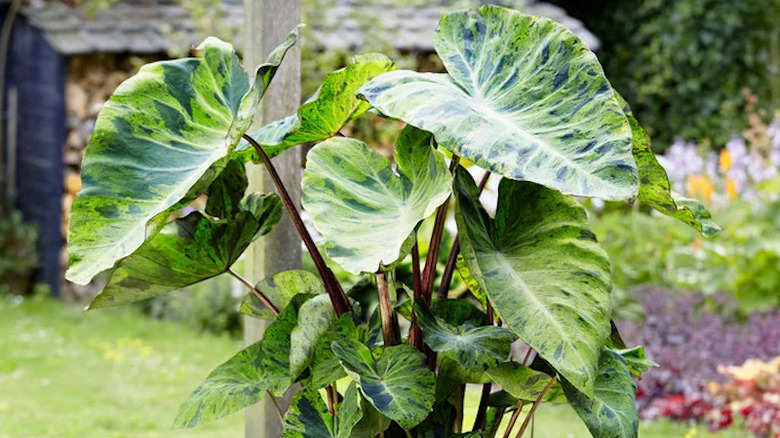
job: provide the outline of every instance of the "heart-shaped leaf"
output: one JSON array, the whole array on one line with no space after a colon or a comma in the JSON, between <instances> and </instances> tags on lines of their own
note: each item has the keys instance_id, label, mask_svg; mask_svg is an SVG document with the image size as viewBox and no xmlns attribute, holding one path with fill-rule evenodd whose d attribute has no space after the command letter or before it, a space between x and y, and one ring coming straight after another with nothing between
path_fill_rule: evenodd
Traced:
<instances>
[{"instance_id":1,"label":"heart-shaped leaf","mask_svg":"<svg viewBox=\"0 0 780 438\"><path fill-rule=\"evenodd\" d=\"M384 348L376 361L366 346L354 340L338 340L332 343L332 349L341 362L348 375L359 383L362 393L378 411L408 430L424 420L432 408L435 394L435 375L425 364L425 356L412 346L402 345Z\"/></svg>"},{"instance_id":2,"label":"heart-shaped leaf","mask_svg":"<svg viewBox=\"0 0 780 438\"><path fill-rule=\"evenodd\" d=\"M294 43L297 36L297 28L256 72L252 87L232 47L216 38L208 38L199 48L202 57L152 63L142 67L137 74L120 85L100 112L83 162L82 187L73 204L69 231L70 267L65 277L76 283L86 284L98 273L112 267L116 261L134 252L167 220L169 210L184 200L190 200L203 193L226 164L227 158L251 123L255 109L288 48Z\"/></svg>"},{"instance_id":3,"label":"heart-shaped leaf","mask_svg":"<svg viewBox=\"0 0 780 438\"><path fill-rule=\"evenodd\" d=\"M588 427L594 438L634 438L638 436L638 415L635 402L636 384L632 378L625 360L620 354L605 348L602 353L599 362L598 375L595 386L595 396L591 399L580 392L566 381L562 381L562 387L571 405Z\"/></svg>"},{"instance_id":4,"label":"heart-shaped leaf","mask_svg":"<svg viewBox=\"0 0 780 438\"><path fill-rule=\"evenodd\" d=\"M267 328L261 341L256 342L213 370L195 391L184 401L174 422L177 428L185 427L190 428L212 421L256 403L270 390L280 395L287 390L293 381L289 369L290 334L295 325L299 308L312 295L297 295L279 315L277 320Z\"/></svg>"},{"instance_id":5,"label":"heart-shaped leaf","mask_svg":"<svg viewBox=\"0 0 780 438\"><path fill-rule=\"evenodd\" d=\"M296 114L266 125L250 135L263 147L270 159L288 148L299 144L317 142L335 136L348 121L358 117L367 111L370 105L355 96L357 89L379 74L395 69L394 63L384 55L377 53L369 53L356 55L351 64L346 67L327 74L317 92L300 107ZM252 160L259 162L259 158L248 142L242 141L236 149L240 151L247 150Z\"/></svg>"},{"instance_id":6,"label":"heart-shaped leaf","mask_svg":"<svg viewBox=\"0 0 780 438\"><path fill-rule=\"evenodd\" d=\"M90 303L90 309L111 307L145 299L188 286L223 273L232 265L256 237L268 233L281 218L281 200L274 194L265 195L253 194L242 201L235 216L226 221L214 221L197 212L191 213L185 217L166 224L159 233L146 242L130 256L119 261L111 273L105 289Z\"/></svg>"},{"instance_id":7,"label":"heart-shaped leaf","mask_svg":"<svg viewBox=\"0 0 780 438\"><path fill-rule=\"evenodd\" d=\"M390 265L403 255L402 248L419 222L429 216L449 197L451 180L443 155L430 146L430 134L408 127L402 131L396 144L397 175L389 162L361 141L345 138L332 138L314 147L308 154L302 185L303 189L302 203L312 220L315 227L325 239L324 247L329 257L351 273L374 272L382 265Z\"/></svg>"},{"instance_id":8,"label":"heart-shaped leaf","mask_svg":"<svg viewBox=\"0 0 780 438\"><path fill-rule=\"evenodd\" d=\"M319 391L307 388L296 394L292 401L289 409L284 417L284 430L282 438L351 438L354 426L362 419L362 414L360 401L361 397L353 382L348 388L342 401L338 406L337 415L332 415L325 404Z\"/></svg>"},{"instance_id":9,"label":"heart-shaped leaf","mask_svg":"<svg viewBox=\"0 0 780 438\"><path fill-rule=\"evenodd\" d=\"M633 138L633 155L637 165L640 179L639 200L665 215L675 218L689 225L706 237L712 236L721 231L721 227L713 221L710 213L699 201L683 197L672 191L667 173L657 160L652 150L650 137L635 118L629 106L618 93L614 92L616 98L622 105L631 127Z\"/></svg>"},{"instance_id":10,"label":"heart-shaped leaf","mask_svg":"<svg viewBox=\"0 0 780 438\"><path fill-rule=\"evenodd\" d=\"M439 144L489 170L510 178L535 182L569 194L615 200L631 200L637 195L638 182L637 169L631 154L631 130L596 57L574 34L552 20L526 15L504 8L488 5L477 10L454 12L443 17L434 37L434 46L449 74L436 74L398 71L382 74L360 89L359 93L382 113L433 133Z\"/></svg>"},{"instance_id":11,"label":"heart-shaped leaf","mask_svg":"<svg viewBox=\"0 0 780 438\"><path fill-rule=\"evenodd\" d=\"M565 377L582 392L592 396L599 355L610 332L610 262L588 227L586 211L574 200L556 191L531 183L503 179L499 186L498 204L495 219L490 218L479 201L479 190L465 169L457 168L455 181L456 217L462 251L470 272L486 293L496 312L511 330L546 359Z\"/></svg>"},{"instance_id":12,"label":"heart-shaped leaf","mask_svg":"<svg viewBox=\"0 0 780 438\"><path fill-rule=\"evenodd\" d=\"M335 311L328 295L322 294L313 298L302 305L298 314L298 322L291 335L290 370L293 375L298 375L308 367L311 362L315 347L323 335L331 329L337 319Z\"/></svg>"},{"instance_id":13,"label":"heart-shaped leaf","mask_svg":"<svg viewBox=\"0 0 780 438\"><path fill-rule=\"evenodd\" d=\"M321 294L325 289L321 280L316 274L301 270L286 270L273 275L256 284L256 288L280 309L286 307L292 298L299 294ZM271 320L276 319L274 315L256 295L249 293L245 297L240 306L240 312L257 318Z\"/></svg>"},{"instance_id":14,"label":"heart-shaped leaf","mask_svg":"<svg viewBox=\"0 0 780 438\"><path fill-rule=\"evenodd\" d=\"M484 371L508 359L511 343L517 338L512 333L501 327L489 326L476 327L469 323L457 326L450 325L442 319L433 315L422 299L418 299L415 304L415 313L423 334L425 343L442 357L447 357L456 361L468 369Z\"/></svg>"}]
</instances>

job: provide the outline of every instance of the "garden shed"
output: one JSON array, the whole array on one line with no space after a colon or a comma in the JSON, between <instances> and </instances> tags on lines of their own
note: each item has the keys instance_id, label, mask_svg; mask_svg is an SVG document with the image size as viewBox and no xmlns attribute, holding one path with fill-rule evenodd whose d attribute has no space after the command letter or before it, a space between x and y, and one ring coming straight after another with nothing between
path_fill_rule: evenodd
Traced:
<instances>
[{"instance_id":1,"label":"garden shed","mask_svg":"<svg viewBox=\"0 0 780 438\"><path fill-rule=\"evenodd\" d=\"M75 298L91 293L90 288L84 289L63 281L62 277L67 261L65 237L70 206L80 186L80 164L98 112L115 88L144 63L169 57L169 53L182 53L200 37L192 12L174 0L120 0L109 9L90 15L84 7L58 1L31 2L21 10L13 29L6 71L3 129L5 175L12 175L5 185L27 219L39 223L41 254L38 280L51 286L53 293L68 298ZM325 49L360 50L368 38L390 41L400 53L423 57L433 53L430 36L444 10L483 3L497 3L556 20L573 31L594 50L600 42L579 21L569 16L559 7L529 0L481 1L436 1L427 6L406 6L390 1L331 0L314 2L318 7L310 12L309 41L303 42ZM243 1L223 0L215 13L227 29L242 29ZM234 45L241 48L240 35L232 35Z\"/></svg>"}]
</instances>

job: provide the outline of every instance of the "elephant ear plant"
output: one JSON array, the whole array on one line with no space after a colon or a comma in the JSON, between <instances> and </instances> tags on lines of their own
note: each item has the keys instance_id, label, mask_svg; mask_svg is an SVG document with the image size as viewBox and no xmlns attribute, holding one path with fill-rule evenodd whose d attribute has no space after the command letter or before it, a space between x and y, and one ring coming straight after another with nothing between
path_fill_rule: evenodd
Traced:
<instances>
[{"instance_id":1,"label":"elephant ear plant","mask_svg":"<svg viewBox=\"0 0 780 438\"><path fill-rule=\"evenodd\" d=\"M230 45L210 37L199 48L200 57L152 63L119 87L101 113L84 160L83 187L74 204L69 235L71 255L68 279L84 284L104 270L109 280L90 308L102 308L145 299L222 274L233 275L249 289L241 309L251 316L274 319L262 338L216 368L183 404L174 424L191 428L287 392L296 381L301 385L284 417L284 437L469 437L522 436L540 403L570 403L595 437L637 437L636 378L651 365L640 348L627 349L611 321L610 262L589 227L586 211L573 196L628 202L640 201L709 235L719 231L702 205L671 193L666 174L653 155L648 137L608 82L595 56L570 32L555 22L492 6L444 15L434 36L434 46L448 73L436 74L397 70L383 54L358 55L349 66L326 75L319 90L292 115L247 134L256 108L289 47L295 43L297 30L248 76ZM250 243L273 228L285 209L297 227L320 275L300 270L283 271L254 284L230 269ZM289 147L312 142L304 174L302 204L324 242L317 248L274 168L272 158ZM343 137L341 127L370 110L407 124L397 139L393 164L359 139ZM319 250L351 274L371 276L376 288L378 308L361 308L331 272ZM264 165L277 185L277 194L247 193L246 165ZM495 215L489 214L478 198L487 178L501 178ZM431 217L433 225L426 260L421 263L417 242L421 222ZM481 392L475 418L464 418L466 384L476 384ZM442 244L444 224L452 212L459 232L450 249ZM457 269L474 296L458 297L449 287ZM412 285L395 281L397 264L412 259ZM205 194L205 207L178 218L174 214ZM486 170L478 185L460 163L468 162ZM512 356L511 343L527 344L525 357ZM448 261L438 280L436 266L440 254Z\"/></svg>"}]
</instances>

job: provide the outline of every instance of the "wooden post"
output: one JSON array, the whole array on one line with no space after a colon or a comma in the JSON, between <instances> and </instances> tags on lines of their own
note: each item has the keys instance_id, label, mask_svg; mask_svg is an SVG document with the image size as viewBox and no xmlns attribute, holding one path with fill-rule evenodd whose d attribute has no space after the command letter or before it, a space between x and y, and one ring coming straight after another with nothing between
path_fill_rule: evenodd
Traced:
<instances>
[{"instance_id":1,"label":"wooden post","mask_svg":"<svg viewBox=\"0 0 780 438\"><path fill-rule=\"evenodd\" d=\"M248 69L261 63L274 47L283 41L287 34L300 21L300 0L244 0L244 62ZM272 232L257 241L246 253L245 268L247 278L257 281L280 271L301 267L301 241L292 222L286 213ZM261 103L255 125L257 127L295 113L300 103L300 39L293 48L289 50ZM281 436L282 426L272 402L266 397L262 402L246 410L246 438L275 438ZM292 198L297 202L300 198L300 177L301 161L299 148L293 148L274 158L274 163ZM262 166L248 166L250 192L271 192L276 189ZM267 324L254 318L245 318L244 338L247 344L253 343L260 338ZM289 400L278 399L283 409L289 404Z\"/></svg>"}]
</instances>

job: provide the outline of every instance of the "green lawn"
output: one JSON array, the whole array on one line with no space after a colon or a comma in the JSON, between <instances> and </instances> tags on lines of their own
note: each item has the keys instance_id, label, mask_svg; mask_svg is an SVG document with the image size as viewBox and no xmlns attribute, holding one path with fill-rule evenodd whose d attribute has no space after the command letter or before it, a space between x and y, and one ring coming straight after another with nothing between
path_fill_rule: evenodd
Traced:
<instances>
[{"instance_id":1,"label":"green lawn","mask_svg":"<svg viewBox=\"0 0 780 438\"><path fill-rule=\"evenodd\" d=\"M29 300L14 306L0 297L0 434L0 438L57 437L143 438L164 437L219 438L242 437L243 415L235 414L206 427L184 431L171 431L171 424L180 403L211 369L228 358L240 348L239 341L195 332L178 324L151 320L127 308L85 312L46 300ZM588 433L574 412L563 406L543 406L538 410L535 436L546 438L588 437ZM695 435L687 435L691 427L659 422L642 427L642 438L699 438L711 436L700 427ZM478 395L477 389L468 391L468 401L477 401ZM717 434L721 438L745 437L743 433ZM466 426L471 425L474 412L467 412Z\"/></svg>"}]
</instances>

